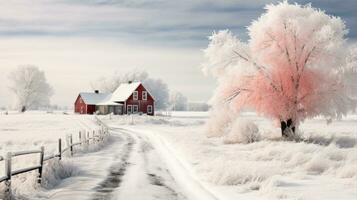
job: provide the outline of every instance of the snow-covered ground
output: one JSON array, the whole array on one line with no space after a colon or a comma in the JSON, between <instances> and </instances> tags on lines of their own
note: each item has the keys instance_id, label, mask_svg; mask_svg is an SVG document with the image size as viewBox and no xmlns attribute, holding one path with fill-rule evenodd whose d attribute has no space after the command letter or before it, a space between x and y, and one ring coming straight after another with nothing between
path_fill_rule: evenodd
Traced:
<instances>
[{"instance_id":1,"label":"snow-covered ground","mask_svg":"<svg viewBox=\"0 0 357 200\"><path fill-rule=\"evenodd\" d=\"M57 147L58 138L63 138L69 134L73 134L75 138L77 138L78 132L82 130L91 130L97 128L97 126L93 120L93 116L84 116L69 114L65 114L62 112L47 113L43 111L30 111L22 114L15 112L11 113L8 115L0 114L0 142L1 144L0 155L4 155L5 152L23 150L25 146L28 147L38 148L43 145L46 147L46 152L50 153L55 150Z\"/></svg>"},{"instance_id":2,"label":"snow-covered ground","mask_svg":"<svg viewBox=\"0 0 357 200\"><path fill-rule=\"evenodd\" d=\"M321 119L309 120L301 126L306 142L296 142L282 141L277 139L280 133L279 128L274 127L270 121L257 116L253 113L247 113L242 117L255 121L258 125L264 140L250 144L224 144L223 138L206 138L204 131L204 123L208 116L204 114L180 113L173 113L171 117L158 117L154 118L146 117L114 117L105 120L112 126L119 127L145 135L150 138L158 138L171 152L191 175L196 180L201 183L203 187L211 192L215 198L220 199L345 199L356 199L357 195L357 135L357 116L352 115L340 121L327 125L325 121Z\"/></svg>"},{"instance_id":3,"label":"snow-covered ground","mask_svg":"<svg viewBox=\"0 0 357 200\"><path fill-rule=\"evenodd\" d=\"M249 144L225 144L223 138L207 138L205 134L205 123L208 117L208 113L188 112L174 112L167 116L101 116L102 120L110 126L110 136L106 142L91 151L77 154L73 159L67 157L61 164L53 163L45 175L48 182L45 188L31 187L26 191L23 187L20 191L26 199L128 199L139 200L164 199L217 200L258 199L306 199L310 200L321 199L357 199L357 116L353 115L329 125L322 119L309 120L301 126L305 142L292 142L279 140L280 129L273 126L271 122L252 113L245 113L243 118L255 121L259 127L259 131L263 136L261 141ZM2 152L30 147L37 147L43 144L56 151L58 137L63 137L68 133L78 134L78 130L96 126L92 116L53 114L31 112L17 117L14 115L0 116ZM63 177L51 186L53 175Z\"/></svg>"},{"instance_id":4,"label":"snow-covered ground","mask_svg":"<svg viewBox=\"0 0 357 200\"><path fill-rule=\"evenodd\" d=\"M94 119L93 116L82 116L70 114L62 112L47 113L43 111L31 111L21 114L17 112L10 112L8 115L0 114L0 156L5 156L7 152L31 150L36 150L43 146L45 147L45 155L52 155L58 152L58 139L62 137L62 143L64 147L66 146L65 137L71 133L73 136L73 142L77 142L79 131L89 131L96 130L99 128ZM19 175L13 178L12 183L13 192L19 196L30 194L39 189L36 183L36 171L31 172ZM12 170L34 166L39 164L39 154L34 154L32 155L26 155L12 158ZM45 181L46 187L51 187L57 183L58 179L71 175L62 173L73 173L65 170L72 170L70 169L64 169L53 176L44 178L52 179ZM77 168L66 158L64 164L52 163L44 167L45 173L49 166L56 165L56 168ZM0 177L4 176L5 167L4 166L4 161L0 161ZM0 192L3 188L5 183L0 183Z\"/></svg>"}]
</instances>

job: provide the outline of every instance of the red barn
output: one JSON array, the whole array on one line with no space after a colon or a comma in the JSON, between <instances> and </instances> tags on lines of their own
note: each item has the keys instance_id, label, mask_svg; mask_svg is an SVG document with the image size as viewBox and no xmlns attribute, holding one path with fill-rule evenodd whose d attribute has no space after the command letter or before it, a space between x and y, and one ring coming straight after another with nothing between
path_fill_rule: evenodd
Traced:
<instances>
[{"instance_id":1,"label":"red barn","mask_svg":"<svg viewBox=\"0 0 357 200\"><path fill-rule=\"evenodd\" d=\"M154 103L155 101L152 95L146 89L141 82L131 82L122 84L112 93L100 93L97 91L93 93L80 93L75 103L75 112L82 114L92 114L96 112L100 114L106 114L110 113L117 114L127 114L144 113L150 115L154 115Z\"/></svg>"},{"instance_id":2,"label":"red barn","mask_svg":"<svg viewBox=\"0 0 357 200\"><path fill-rule=\"evenodd\" d=\"M85 93L83 92L79 94L75 102L74 109L75 107L75 113L84 114L93 114L95 111L96 113L96 105L101 102L105 99L111 94L109 93L98 93L100 92L96 90L94 93Z\"/></svg>"}]
</instances>

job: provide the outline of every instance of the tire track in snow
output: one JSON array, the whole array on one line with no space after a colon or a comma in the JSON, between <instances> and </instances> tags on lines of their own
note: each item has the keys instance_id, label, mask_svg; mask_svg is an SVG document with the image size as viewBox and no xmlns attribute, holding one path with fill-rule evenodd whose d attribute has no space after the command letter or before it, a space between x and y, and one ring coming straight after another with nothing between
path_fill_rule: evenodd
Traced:
<instances>
[{"instance_id":1,"label":"tire track in snow","mask_svg":"<svg viewBox=\"0 0 357 200\"><path fill-rule=\"evenodd\" d=\"M95 200L120 199L127 200L184 200L188 199L195 200L199 199L212 200L219 199L202 187L200 183L192 179L189 175L185 175L186 171L182 169L178 175L177 170L182 168L178 163L173 164L179 168L172 171L172 160L168 159L166 154L164 157L161 151L165 150L148 136L139 132L121 128L112 127L108 130L127 141L117 147L123 150L114 158L116 160L110 169L106 178L95 188L95 192L92 199ZM185 182L188 181L188 186Z\"/></svg>"},{"instance_id":2,"label":"tire track in snow","mask_svg":"<svg viewBox=\"0 0 357 200\"><path fill-rule=\"evenodd\" d=\"M110 168L109 173L106 178L106 179L101 182L95 189L95 194L93 198L93 200L105 200L110 199L114 190L119 187L122 181L122 177L123 177L128 166L129 165L128 160L132 151L133 147L135 143L134 139L129 135L127 134L123 134L121 135L125 137L126 143L122 147L122 153L116 156L115 159L120 161L114 163Z\"/></svg>"},{"instance_id":3,"label":"tire track in snow","mask_svg":"<svg viewBox=\"0 0 357 200\"><path fill-rule=\"evenodd\" d=\"M120 137L122 137L125 142L120 146L121 152L113 160L119 160L112 165L106 178L95 188L95 192L92 199L96 200L113 199L114 197L118 199L141 199L170 200L183 200L187 199L180 192L176 190L176 184L173 178L167 169L161 161L154 147L144 138L134 132L119 128L109 128L110 131ZM137 198L133 197L138 193L142 193L141 197Z\"/></svg>"},{"instance_id":4,"label":"tire track in snow","mask_svg":"<svg viewBox=\"0 0 357 200\"><path fill-rule=\"evenodd\" d=\"M212 191L199 181L197 179L175 155L172 150L170 146L169 146L161 139L159 135L153 135L150 131L141 133L137 131L129 129L121 129L124 131L130 132L131 134L141 136L139 135L145 136L147 140L156 150L158 154L156 155L164 161L168 174L174 179L175 183L180 189L186 197L188 199L196 200L198 199L211 200L215 200L222 199L217 196Z\"/></svg>"},{"instance_id":5,"label":"tire track in snow","mask_svg":"<svg viewBox=\"0 0 357 200\"><path fill-rule=\"evenodd\" d=\"M144 160L145 172L145 173L148 179L151 184L156 186L161 187L167 192L170 199L186 199L182 194L174 189L175 187L167 183L168 180L174 181L174 179L166 167L161 163L153 162L155 163L150 162L150 156L158 156L152 152L157 150L146 140L140 136L136 136L141 140L140 149ZM150 167L150 165L154 165ZM164 169L161 168L165 167ZM167 176L165 177L162 176Z\"/></svg>"},{"instance_id":6,"label":"tire track in snow","mask_svg":"<svg viewBox=\"0 0 357 200\"><path fill-rule=\"evenodd\" d=\"M126 165L122 168L120 176L120 183L115 188L116 199L122 199L127 200L132 199L149 200L184 200L186 199L181 192L177 190L177 185L165 165L161 160L155 148L143 137L141 135L134 132L119 128L109 128L120 135L125 135L132 140L130 148L130 155L125 158ZM109 199L114 196L110 195L106 195L101 198L94 198L97 199ZM114 193L112 189L109 193Z\"/></svg>"}]
</instances>

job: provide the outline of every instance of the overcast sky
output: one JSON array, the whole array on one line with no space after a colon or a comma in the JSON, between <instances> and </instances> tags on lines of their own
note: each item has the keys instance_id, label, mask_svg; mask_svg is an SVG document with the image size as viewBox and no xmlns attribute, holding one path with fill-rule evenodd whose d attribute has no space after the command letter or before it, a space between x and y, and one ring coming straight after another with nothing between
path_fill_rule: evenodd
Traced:
<instances>
[{"instance_id":1,"label":"overcast sky","mask_svg":"<svg viewBox=\"0 0 357 200\"><path fill-rule=\"evenodd\" d=\"M35 65L44 70L49 82L56 90L51 103L61 105L72 105L78 93L82 91L91 91L90 82L102 77L135 69L146 70L151 76L163 79L169 86L171 90L182 91L191 101L207 101L215 87L213 79L204 76L199 68L202 61L202 51L208 44L207 38L214 30L229 29L245 40L247 40L246 27L263 12L264 4L278 2L271 0L225 0L102 0L14 0L10 1L0 0L0 106L10 105L12 101L8 88L9 84L8 75L16 66L28 64ZM355 41L357 37L357 0L317 0L311 2L313 6L323 9L329 14L340 16L344 19L350 31L348 37ZM305 4L311 1L299 0L294 2Z\"/></svg>"}]
</instances>

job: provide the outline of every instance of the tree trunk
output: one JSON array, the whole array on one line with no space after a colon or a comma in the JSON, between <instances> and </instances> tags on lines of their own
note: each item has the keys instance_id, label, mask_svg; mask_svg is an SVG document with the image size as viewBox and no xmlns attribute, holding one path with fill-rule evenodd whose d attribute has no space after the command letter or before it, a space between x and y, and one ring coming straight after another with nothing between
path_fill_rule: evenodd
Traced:
<instances>
[{"instance_id":1,"label":"tree trunk","mask_svg":"<svg viewBox=\"0 0 357 200\"><path fill-rule=\"evenodd\" d=\"M286 136L285 131L287 127L287 125L285 121L281 121L281 129L282 137L287 137L287 134Z\"/></svg>"},{"instance_id":2,"label":"tree trunk","mask_svg":"<svg viewBox=\"0 0 357 200\"><path fill-rule=\"evenodd\" d=\"M26 111L26 106L22 106L21 109L21 111L22 113Z\"/></svg>"},{"instance_id":3,"label":"tree trunk","mask_svg":"<svg viewBox=\"0 0 357 200\"><path fill-rule=\"evenodd\" d=\"M281 127L282 137L286 138L290 136L289 135L287 132L287 129L291 129L292 133L295 134L295 127L291 118L286 121L281 121Z\"/></svg>"},{"instance_id":4,"label":"tree trunk","mask_svg":"<svg viewBox=\"0 0 357 200\"><path fill-rule=\"evenodd\" d=\"M291 118L287 120L287 127L290 127L294 135L295 133L295 126Z\"/></svg>"}]
</instances>

